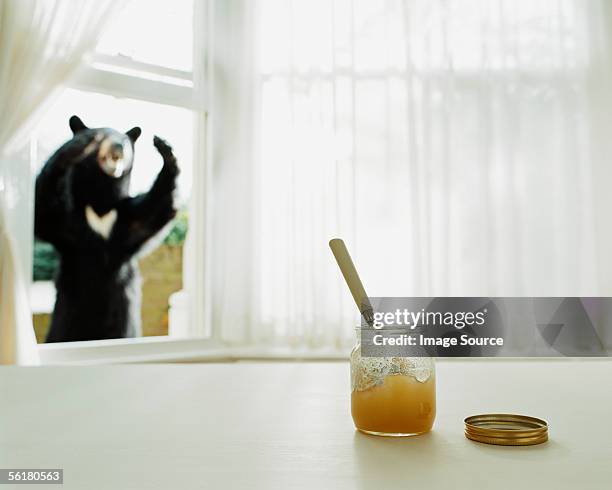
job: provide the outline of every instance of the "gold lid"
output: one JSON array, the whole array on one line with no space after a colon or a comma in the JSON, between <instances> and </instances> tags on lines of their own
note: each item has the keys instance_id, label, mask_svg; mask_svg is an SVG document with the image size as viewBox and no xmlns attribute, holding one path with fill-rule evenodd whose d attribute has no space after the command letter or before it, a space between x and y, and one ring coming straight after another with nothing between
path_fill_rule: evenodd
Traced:
<instances>
[{"instance_id":1,"label":"gold lid","mask_svg":"<svg viewBox=\"0 0 612 490\"><path fill-rule=\"evenodd\" d=\"M482 414L468 417L464 420L465 424L465 435L468 439L489 444L519 446L539 444L548 441L548 426L546 421L533 417L511 414Z\"/></svg>"}]
</instances>

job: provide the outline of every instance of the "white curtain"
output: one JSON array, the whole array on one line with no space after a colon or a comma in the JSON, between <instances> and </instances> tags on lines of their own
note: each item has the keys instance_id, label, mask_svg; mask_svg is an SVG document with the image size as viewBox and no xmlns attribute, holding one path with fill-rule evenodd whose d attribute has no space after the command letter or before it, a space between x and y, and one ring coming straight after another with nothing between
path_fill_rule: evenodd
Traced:
<instances>
[{"instance_id":1,"label":"white curtain","mask_svg":"<svg viewBox=\"0 0 612 490\"><path fill-rule=\"evenodd\" d=\"M32 184L27 163L19 160L18 151L27 137L28 130L44 106L81 63L84 55L93 48L103 26L110 18L116 2L93 0L76 2L68 0L0 0L0 279L0 364L38 364L38 357L28 301L27 287L30 271L27 267L29 261L20 254L31 249L26 244L32 241L31 217L32 201Z\"/></svg>"},{"instance_id":2,"label":"white curtain","mask_svg":"<svg viewBox=\"0 0 612 490\"><path fill-rule=\"evenodd\" d=\"M224 141L227 149L213 148L214 175L213 314L223 339L239 343L273 343L309 346L338 346L347 342L358 319L326 243L335 236L344 237L371 296L503 296L612 295L611 149L612 107L612 27L609 2L573 0L333 0L216 1L215 22L224 21L224 39L215 38L214 53L231 53L230 63L215 65L215 91L224 93L211 108L214 141Z\"/></svg>"}]
</instances>

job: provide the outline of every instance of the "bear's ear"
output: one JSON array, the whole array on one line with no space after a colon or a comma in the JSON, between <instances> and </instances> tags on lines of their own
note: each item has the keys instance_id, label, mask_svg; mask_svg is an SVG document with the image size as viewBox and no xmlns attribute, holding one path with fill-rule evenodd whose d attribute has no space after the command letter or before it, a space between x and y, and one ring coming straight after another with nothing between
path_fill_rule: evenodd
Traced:
<instances>
[{"instance_id":1,"label":"bear's ear","mask_svg":"<svg viewBox=\"0 0 612 490\"><path fill-rule=\"evenodd\" d=\"M135 127L126 132L126 134L134 144L141 134L141 128L139 127Z\"/></svg>"},{"instance_id":2,"label":"bear's ear","mask_svg":"<svg viewBox=\"0 0 612 490\"><path fill-rule=\"evenodd\" d=\"M74 115L69 119L69 124L70 128L74 134L88 128L87 127L78 116Z\"/></svg>"}]
</instances>

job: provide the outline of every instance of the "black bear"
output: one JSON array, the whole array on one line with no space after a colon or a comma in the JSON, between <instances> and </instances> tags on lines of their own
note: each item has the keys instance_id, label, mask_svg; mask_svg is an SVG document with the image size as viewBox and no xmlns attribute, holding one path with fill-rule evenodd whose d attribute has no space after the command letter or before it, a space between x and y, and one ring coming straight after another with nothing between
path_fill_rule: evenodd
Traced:
<instances>
[{"instance_id":1,"label":"black bear","mask_svg":"<svg viewBox=\"0 0 612 490\"><path fill-rule=\"evenodd\" d=\"M108 128L89 128L76 116L71 116L69 123L74 136L51 156L36 179L35 200L35 234L39 239L52 243L61 258L56 280L57 298L46 342L55 342L103 339L140 336L140 279L136 258L146 244L172 221L176 213L173 196L179 171L172 149L162 138L154 137L154 144L163 159L163 166L150 190L146 193L132 197L127 194L133 162L134 144L142 132L137 126L124 134Z\"/></svg>"}]
</instances>

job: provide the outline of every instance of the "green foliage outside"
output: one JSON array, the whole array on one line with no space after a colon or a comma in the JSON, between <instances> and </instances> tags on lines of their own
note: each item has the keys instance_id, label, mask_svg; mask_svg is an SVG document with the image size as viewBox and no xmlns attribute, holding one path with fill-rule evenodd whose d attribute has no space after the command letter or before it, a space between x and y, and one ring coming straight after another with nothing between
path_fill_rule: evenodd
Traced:
<instances>
[{"instance_id":1,"label":"green foliage outside","mask_svg":"<svg viewBox=\"0 0 612 490\"><path fill-rule=\"evenodd\" d=\"M49 280L53 279L54 274L58 264L59 258L53 246L48 243L36 240L35 239L33 250L33 280L36 281Z\"/></svg>"},{"instance_id":2,"label":"green foliage outside","mask_svg":"<svg viewBox=\"0 0 612 490\"><path fill-rule=\"evenodd\" d=\"M171 230L165 238L163 244L171 246L182 246L186 238L187 233L188 229L188 219L186 210L180 210L177 214L172 226Z\"/></svg>"},{"instance_id":3,"label":"green foliage outside","mask_svg":"<svg viewBox=\"0 0 612 490\"><path fill-rule=\"evenodd\" d=\"M48 243L37 240L35 240L33 250L33 280L37 281L52 280L55 272L58 266L59 258L53 246ZM188 228L187 211L181 210L174 221L170 231L163 241L164 245L173 246L182 246L185 240Z\"/></svg>"}]
</instances>

